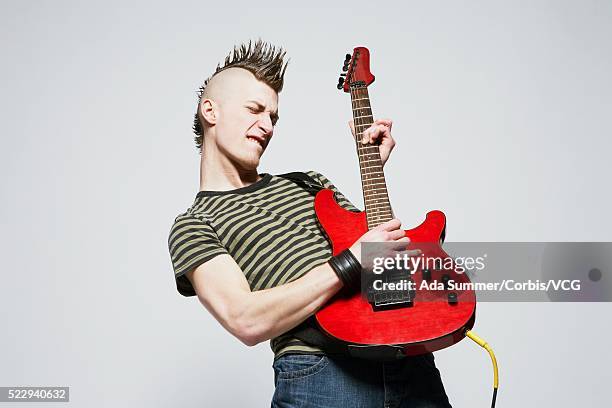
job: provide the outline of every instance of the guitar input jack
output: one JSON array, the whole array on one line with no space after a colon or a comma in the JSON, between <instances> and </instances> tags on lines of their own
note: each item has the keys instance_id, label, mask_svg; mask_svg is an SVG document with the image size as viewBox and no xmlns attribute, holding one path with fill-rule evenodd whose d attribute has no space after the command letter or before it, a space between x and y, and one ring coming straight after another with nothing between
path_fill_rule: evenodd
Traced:
<instances>
[{"instance_id":1,"label":"guitar input jack","mask_svg":"<svg viewBox=\"0 0 612 408\"><path fill-rule=\"evenodd\" d=\"M492 360L494 377L493 385L494 387L491 408L495 407L497 392L499 384L498 367L495 355L492 349L488 344L488 343L474 333L470 330L467 330L465 334L468 337L486 350L489 354Z\"/></svg>"}]
</instances>

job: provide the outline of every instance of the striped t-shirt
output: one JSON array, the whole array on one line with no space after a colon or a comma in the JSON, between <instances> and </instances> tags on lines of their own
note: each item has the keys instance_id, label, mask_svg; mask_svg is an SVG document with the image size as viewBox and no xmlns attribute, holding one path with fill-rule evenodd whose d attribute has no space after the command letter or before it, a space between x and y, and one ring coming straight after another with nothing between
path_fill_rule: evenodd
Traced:
<instances>
[{"instance_id":1,"label":"striped t-shirt","mask_svg":"<svg viewBox=\"0 0 612 408\"><path fill-rule=\"evenodd\" d=\"M270 288L295 280L317 266L327 261L332 255L331 245L326 238L316 218L313 205L314 196L290 180L269 174L262 174L260 180L248 186L228 191L199 191L191 208L176 218L170 232L168 243L178 291L184 296L197 295L184 273L221 254L230 254L243 271L252 291ZM309 345L288 334L271 339L271 346L276 358L285 353L322 353L321 349ZM346 199L326 177L314 171L308 171L307 174L334 192L339 205L350 211L359 211L350 201Z\"/></svg>"}]
</instances>

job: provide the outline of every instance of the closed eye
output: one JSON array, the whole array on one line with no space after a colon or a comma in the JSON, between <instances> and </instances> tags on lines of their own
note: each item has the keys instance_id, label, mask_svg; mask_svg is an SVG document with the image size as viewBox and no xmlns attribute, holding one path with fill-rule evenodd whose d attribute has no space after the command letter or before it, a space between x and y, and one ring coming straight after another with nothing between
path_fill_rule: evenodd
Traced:
<instances>
[{"instance_id":1,"label":"closed eye","mask_svg":"<svg viewBox=\"0 0 612 408\"><path fill-rule=\"evenodd\" d=\"M258 114L264 111L264 106L257 104L257 106L247 106L247 108L252 112L250 113ZM279 118L278 114L274 113L273 112L270 116L271 121L273 126L278 122Z\"/></svg>"}]
</instances>

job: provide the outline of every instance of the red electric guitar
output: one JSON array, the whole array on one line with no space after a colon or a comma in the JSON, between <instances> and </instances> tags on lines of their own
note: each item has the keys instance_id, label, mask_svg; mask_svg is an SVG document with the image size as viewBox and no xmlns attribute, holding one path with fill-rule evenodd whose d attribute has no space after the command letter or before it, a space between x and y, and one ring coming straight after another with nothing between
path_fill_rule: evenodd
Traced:
<instances>
[{"instance_id":1,"label":"red electric guitar","mask_svg":"<svg viewBox=\"0 0 612 408\"><path fill-rule=\"evenodd\" d=\"M413 270L410 278L417 289L406 293L399 300L397 294L380 292L372 296L363 296L359 293L349 294L341 292L315 314L320 330L347 345L354 355L367 357L370 351L387 356L416 355L441 349L459 342L472 327L475 319L476 298L473 290L419 290L422 281L437 282L447 288L448 281L452 279L456 283L468 283L470 278L464 273L458 273L453 266L450 270L442 268ZM365 207L365 212L350 212L339 206L334 199L332 190L324 189L317 193L314 204L317 217L332 244L334 255L348 248L369 230L393 218L386 185L378 145L362 145L358 136L356 141ZM342 75L338 87L351 95L355 134L359 135L373 123L373 118L367 87L375 80L369 69L369 50L364 47L356 47L352 55L347 54ZM440 211L430 211L422 224L405 232L411 241L409 248L421 248L424 257L451 259L441 247L445 231L445 215Z\"/></svg>"}]
</instances>

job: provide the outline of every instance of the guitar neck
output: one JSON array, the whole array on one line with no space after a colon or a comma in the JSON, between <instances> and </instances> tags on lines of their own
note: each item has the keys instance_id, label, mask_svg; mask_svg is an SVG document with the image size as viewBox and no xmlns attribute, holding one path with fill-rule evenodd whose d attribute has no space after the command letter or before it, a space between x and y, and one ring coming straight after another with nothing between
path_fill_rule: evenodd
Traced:
<instances>
[{"instance_id":1,"label":"guitar neck","mask_svg":"<svg viewBox=\"0 0 612 408\"><path fill-rule=\"evenodd\" d=\"M361 143L362 133L373 124L373 116L369 97L367 87L358 84L351 84L350 90L353 118L355 126L356 140L355 140L359 162L364 202L367 219L368 230L394 218L391 210L379 147L376 145L365 145Z\"/></svg>"}]
</instances>

